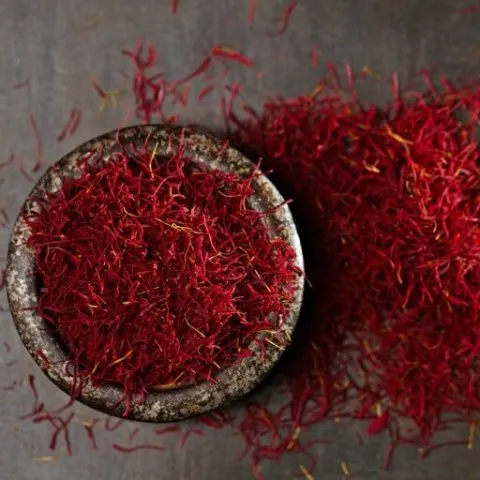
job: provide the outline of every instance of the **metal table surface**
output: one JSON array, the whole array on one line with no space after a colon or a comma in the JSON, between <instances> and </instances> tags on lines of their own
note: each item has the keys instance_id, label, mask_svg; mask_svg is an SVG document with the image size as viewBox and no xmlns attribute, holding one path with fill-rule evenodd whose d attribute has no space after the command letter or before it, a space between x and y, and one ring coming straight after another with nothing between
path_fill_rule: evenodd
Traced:
<instances>
[{"instance_id":1,"label":"metal table surface","mask_svg":"<svg viewBox=\"0 0 480 480\"><path fill-rule=\"evenodd\" d=\"M1 0L0 8L0 163L13 151L32 166L36 148L27 118L31 110L38 122L48 163L53 162L79 142L118 126L119 112L111 107L100 113L90 82L93 78L107 88L126 84L119 71L127 65L127 59L120 54L122 48L132 48L138 38L143 37L158 46L166 73L175 79L191 71L215 42L237 48L255 60L255 69L234 68L231 79L244 84L248 102L258 106L269 94L296 95L310 91L321 70L312 68L310 62L311 46L320 50L320 61L349 62L356 68L366 66L384 75L397 70L404 80L420 69L434 65L450 77L479 75L480 13L460 14L457 9L469 3L453 0L300 0L286 32L279 36L268 35L287 1L257 0L256 21L251 27L247 20L247 0L180 0L178 15L172 16L170 1L150 0L52 0L41 2L30 0ZM43 375L27 354L16 334L8 312L1 311L0 320L0 480L33 480L142 479L174 480L250 479L252 475L248 461L238 461L241 444L239 439L225 431L208 430L203 437L192 437L183 450L178 447L178 439L164 437L165 452L140 451L127 455L112 450L112 442L134 430L137 425L126 425L112 434L97 428L98 450L92 450L84 428L79 424L83 419L103 417L81 405L74 405L75 417L71 435L73 454L70 458L61 449L51 453L48 447L51 427L19 418L31 409L33 398L26 381L29 374L34 374L43 400L49 405L61 405L66 399ZM326 423L316 427L316 434L334 439L332 445L316 445L317 468L314 477L323 480L342 479L340 462L345 461L354 479L415 480L480 479L480 456L464 447L450 447L420 462L414 448L398 451L391 472L383 471L382 461L388 439L380 435L359 445L356 439L357 425L341 422L337 424ZM16 168L1 169L0 204L13 218L32 185ZM182 113L182 120L216 126L220 120L218 99L212 98L199 105L193 100ZM266 479L291 478L291 470L298 471L299 457L292 455L284 458L280 464L265 464L262 471ZM55 141L56 134L65 122L72 107L83 109L83 119L76 135L60 144ZM387 94L387 88L374 83L359 89L364 100L381 102ZM153 428L142 425L136 443L150 440ZM9 231L0 228L0 257L5 255ZM0 293L0 306L6 307L5 291ZM12 87L29 79L24 89ZM467 431L456 432L459 438L465 438ZM21 381L12 390L3 388Z\"/></svg>"}]
</instances>

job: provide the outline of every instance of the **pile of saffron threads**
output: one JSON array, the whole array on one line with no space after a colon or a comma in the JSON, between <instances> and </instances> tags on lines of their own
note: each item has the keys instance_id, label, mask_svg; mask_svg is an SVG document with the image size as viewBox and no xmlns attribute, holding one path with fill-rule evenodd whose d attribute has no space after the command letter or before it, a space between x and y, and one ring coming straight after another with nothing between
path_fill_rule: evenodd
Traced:
<instances>
[{"instance_id":1,"label":"pile of saffron threads","mask_svg":"<svg viewBox=\"0 0 480 480\"><path fill-rule=\"evenodd\" d=\"M289 421L293 432L326 419L347 417L368 420L367 433L373 435L388 429L392 442L384 457L387 468L395 448L403 444L415 444L425 456L434 435L459 421L470 424L470 439L465 433L465 444L472 448L474 430L480 409L479 369L480 339L479 307L480 301L480 148L474 136L480 110L480 86L457 88L444 78L437 89L427 77L425 91L401 94L395 75L392 82L393 100L387 107L362 106L351 83L348 96L341 96L336 74L323 81L323 94L266 103L262 111L243 122L231 115L230 119L237 127L233 137L252 155L264 158L280 191L294 200L292 207L305 249L306 273L313 286L304 311L302 351L291 366L290 395L280 414L270 412L277 426ZM269 456L257 449L253 453L254 462Z\"/></svg>"},{"instance_id":2,"label":"pile of saffron threads","mask_svg":"<svg viewBox=\"0 0 480 480\"><path fill-rule=\"evenodd\" d=\"M80 178L66 180L58 193L38 199L40 210L27 216L27 223L31 231L28 243L34 250L38 275L41 283L38 310L47 323L62 339L78 379L90 379L94 385L116 384L122 387L126 400L126 415L133 395L145 396L149 389L170 388L205 380L213 382L216 372L251 355L250 343L287 342L279 329L287 315L294 292L292 281L301 273L295 265L296 255L288 243L268 230L264 213L251 209L247 202L253 191L252 180L261 173L254 167L248 177L208 169L185 156L182 147L167 158L159 157L154 150L126 145L107 162L94 152L79 161ZM268 332L263 340L257 339L259 332Z\"/></svg>"}]
</instances>

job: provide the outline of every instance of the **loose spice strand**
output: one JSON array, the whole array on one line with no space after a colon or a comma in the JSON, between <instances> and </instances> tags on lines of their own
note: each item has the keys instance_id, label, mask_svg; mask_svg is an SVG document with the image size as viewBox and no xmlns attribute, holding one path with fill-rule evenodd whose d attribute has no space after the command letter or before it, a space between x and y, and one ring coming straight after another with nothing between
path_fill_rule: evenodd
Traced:
<instances>
[{"instance_id":1,"label":"loose spice strand","mask_svg":"<svg viewBox=\"0 0 480 480\"><path fill-rule=\"evenodd\" d=\"M235 61L249 67L253 66L254 63L252 59L231 48L223 46L217 45L213 47L211 52L213 57L218 57L230 60Z\"/></svg>"},{"instance_id":2,"label":"loose spice strand","mask_svg":"<svg viewBox=\"0 0 480 480\"><path fill-rule=\"evenodd\" d=\"M30 82L30 79L27 79L23 81L13 85L13 88L16 89L21 89L26 87L29 86Z\"/></svg>"},{"instance_id":3,"label":"loose spice strand","mask_svg":"<svg viewBox=\"0 0 480 480\"><path fill-rule=\"evenodd\" d=\"M155 432L156 435L162 435L168 433L173 433L178 432L180 431L180 427L177 425L174 426L159 428L156 429Z\"/></svg>"},{"instance_id":4,"label":"loose spice strand","mask_svg":"<svg viewBox=\"0 0 480 480\"><path fill-rule=\"evenodd\" d=\"M480 11L480 4L474 4L470 5L457 9L457 13L462 14L471 14L477 12L479 9Z\"/></svg>"},{"instance_id":5,"label":"loose spice strand","mask_svg":"<svg viewBox=\"0 0 480 480\"><path fill-rule=\"evenodd\" d=\"M32 168L32 172L37 172L42 167L44 159L43 156L43 143L37 123L34 117L32 111L29 114L29 121L34 134L36 146L36 157L34 165Z\"/></svg>"},{"instance_id":6,"label":"loose spice strand","mask_svg":"<svg viewBox=\"0 0 480 480\"><path fill-rule=\"evenodd\" d=\"M112 445L112 448L117 451L124 453L131 453L142 450L148 450L163 451L166 449L165 448L157 445L149 444L142 444L135 446L129 447L120 445L116 443Z\"/></svg>"},{"instance_id":7,"label":"loose spice strand","mask_svg":"<svg viewBox=\"0 0 480 480\"><path fill-rule=\"evenodd\" d=\"M201 62L197 68L192 71L192 72L182 79L176 82L176 86L179 86L188 82L198 76L207 71L210 66L211 62L211 58L209 57L205 57Z\"/></svg>"},{"instance_id":8,"label":"loose spice strand","mask_svg":"<svg viewBox=\"0 0 480 480\"><path fill-rule=\"evenodd\" d=\"M248 23L251 25L253 25L255 20L256 6L256 0L248 0Z\"/></svg>"},{"instance_id":9,"label":"loose spice strand","mask_svg":"<svg viewBox=\"0 0 480 480\"><path fill-rule=\"evenodd\" d=\"M188 439L191 435L203 436L204 433L203 430L192 428L193 429L188 429L182 436L180 442L180 447L182 450L185 446Z\"/></svg>"},{"instance_id":10,"label":"loose spice strand","mask_svg":"<svg viewBox=\"0 0 480 480\"><path fill-rule=\"evenodd\" d=\"M114 417L109 417L105 419L105 430L109 432L111 432L115 431L121 427L125 422L125 420L123 419L118 419ZM112 420L117 420L117 422L112 425L111 424Z\"/></svg>"},{"instance_id":11,"label":"loose spice strand","mask_svg":"<svg viewBox=\"0 0 480 480\"><path fill-rule=\"evenodd\" d=\"M80 122L81 118L81 111L76 108L72 108L69 119L57 136L57 142L63 141L66 137L74 134Z\"/></svg>"},{"instance_id":12,"label":"loose spice strand","mask_svg":"<svg viewBox=\"0 0 480 480\"><path fill-rule=\"evenodd\" d=\"M290 23L291 18L298 4L298 0L291 0L284 10L281 17L278 28L274 35L279 35L284 34L287 29Z\"/></svg>"},{"instance_id":13,"label":"loose spice strand","mask_svg":"<svg viewBox=\"0 0 480 480\"><path fill-rule=\"evenodd\" d=\"M83 426L87 433L88 438L91 443L92 449L97 450L98 448L96 438L94 431L94 428L96 424L100 422L100 420L98 419L95 419L91 420L86 420L82 422L82 426Z\"/></svg>"}]
</instances>

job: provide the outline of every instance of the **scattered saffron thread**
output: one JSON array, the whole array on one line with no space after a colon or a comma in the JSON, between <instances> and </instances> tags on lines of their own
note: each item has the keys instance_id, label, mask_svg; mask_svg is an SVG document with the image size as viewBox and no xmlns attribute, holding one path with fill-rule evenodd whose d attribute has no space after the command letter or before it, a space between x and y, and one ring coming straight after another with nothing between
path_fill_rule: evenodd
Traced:
<instances>
[{"instance_id":1,"label":"scattered saffron thread","mask_svg":"<svg viewBox=\"0 0 480 480\"><path fill-rule=\"evenodd\" d=\"M192 428L194 429L188 429L182 436L180 442L180 447L182 450L185 446L187 441L191 434L192 435L203 436L204 433L203 430L196 429Z\"/></svg>"},{"instance_id":2,"label":"scattered saffron thread","mask_svg":"<svg viewBox=\"0 0 480 480\"><path fill-rule=\"evenodd\" d=\"M87 433L87 436L91 443L92 449L96 450L98 448L94 430L95 425L101 420L97 419L94 419L92 420L86 420L82 422L82 426L83 426Z\"/></svg>"},{"instance_id":3,"label":"scattered saffron thread","mask_svg":"<svg viewBox=\"0 0 480 480\"><path fill-rule=\"evenodd\" d=\"M26 87L29 86L30 82L30 79L27 79L23 81L18 83L13 86L14 89L21 89Z\"/></svg>"},{"instance_id":4,"label":"scattered saffron thread","mask_svg":"<svg viewBox=\"0 0 480 480\"><path fill-rule=\"evenodd\" d=\"M106 431L111 432L115 431L119 428L125 423L125 419L117 419L113 417L108 417L105 421L105 429ZM111 422L116 419L116 422L112 426Z\"/></svg>"},{"instance_id":5,"label":"scattered saffron thread","mask_svg":"<svg viewBox=\"0 0 480 480\"><path fill-rule=\"evenodd\" d=\"M36 120L35 119L32 112L30 112L29 117L29 121L35 137L36 149L36 156L35 163L32 169L32 172L37 172L42 167L44 159L43 154L43 144Z\"/></svg>"},{"instance_id":6,"label":"scattered saffron thread","mask_svg":"<svg viewBox=\"0 0 480 480\"><path fill-rule=\"evenodd\" d=\"M132 441L140 431L140 429L141 428L137 427L131 431L128 436L128 441Z\"/></svg>"},{"instance_id":7,"label":"scattered saffron thread","mask_svg":"<svg viewBox=\"0 0 480 480\"><path fill-rule=\"evenodd\" d=\"M73 108L70 113L69 119L58 135L56 140L59 142L63 141L67 136L72 136L75 132L80 122L81 118L81 112L78 108Z\"/></svg>"},{"instance_id":8,"label":"scattered saffron thread","mask_svg":"<svg viewBox=\"0 0 480 480\"><path fill-rule=\"evenodd\" d=\"M256 0L248 0L248 21L250 25L253 25L255 20L256 6Z\"/></svg>"},{"instance_id":9,"label":"scattered saffron thread","mask_svg":"<svg viewBox=\"0 0 480 480\"><path fill-rule=\"evenodd\" d=\"M141 450L150 450L163 451L166 449L165 448L157 445L149 444L143 444L135 446L130 447L124 446L117 444L113 444L112 446L114 450L116 450L123 453L132 453Z\"/></svg>"},{"instance_id":10,"label":"scattered saffron thread","mask_svg":"<svg viewBox=\"0 0 480 480\"><path fill-rule=\"evenodd\" d=\"M291 0L282 13L278 28L274 35L280 35L284 33L287 29L290 23L291 18L298 4L298 0Z\"/></svg>"},{"instance_id":11,"label":"scattered saffron thread","mask_svg":"<svg viewBox=\"0 0 480 480\"><path fill-rule=\"evenodd\" d=\"M477 12L479 9L480 11L480 4L474 4L470 5L457 9L457 13L462 14L469 14Z\"/></svg>"},{"instance_id":12,"label":"scattered saffron thread","mask_svg":"<svg viewBox=\"0 0 480 480\"><path fill-rule=\"evenodd\" d=\"M254 63L252 59L231 48L217 45L212 48L212 56L234 61L235 61L249 67L253 66Z\"/></svg>"},{"instance_id":13,"label":"scattered saffron thread","mask_svg":"<svg viewBox=\"0 0 480 480\"><path fill-rule=\"evenodd\" d=\"M319 51L318 47L314 46L311 49L311 55L310 53L311 63L311 67L313 68L317 68L319 64L320 51Z\"/></svg>"},{"instance_id":14,"label":"scattered saffron thread","mask_svg":"<svg viewBox=\"0 0 480 480\"><path fill-rule=\"evenodd\" d=\"M178 432L180 431L180 427L177 425L174 426L159 428L156 429L155 432L156 435L162 435L168 433L173 433Z\"/></svg>"}]
</instances>

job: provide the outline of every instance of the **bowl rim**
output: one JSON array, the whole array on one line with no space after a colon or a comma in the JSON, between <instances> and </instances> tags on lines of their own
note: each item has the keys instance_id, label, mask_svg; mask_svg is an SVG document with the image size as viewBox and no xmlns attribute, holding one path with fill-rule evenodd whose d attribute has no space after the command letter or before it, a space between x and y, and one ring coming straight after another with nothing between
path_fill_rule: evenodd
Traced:
<instances>
[{"instance_id":1,"label":"bowl rim","mask_svg":"<svg viewBox=\"0 0 480 480\"><path fill-rule=\"evenodd\" d=\"M80 174L76 162L92 151L100 151L104 160L108 161L112 152L118 149L119 142L124 144L141 142L161 156L169 155L182 144L185 150L185 155L212 168L247 176L255 165L240 152L212 135L197 129L164 125L137 125L111 131L93 138L75 148L47 169L35 185L25 201L14 224L7 255L6 281L8 301L15 326L21 339L31 356L53 383L70 395L74 386L74 379L66 372L67 356L61 345L45 327L43 319L34 310L38 296L35 283L33 250L24 245L30 233L23 216L38 207L34 198L58 191L64 179ZM202 382L174 389L147 393L143 402L133 401L128 414L124 415L123 394L121 389L112 385L93 387L88 382L74 398L95 409L111 415L141 421L158 423L181 420L203 414L239 399L257 386L277 362L287 346L286 342L276 346L268 343L263 350L252 348L253 356L221 370L215 377L216 383ZM301 244L288 204L270 211L266 218L271 227L275 224L278 234L292 246L296 255L296 266L303 272L304 266ZM252 182L254 193L249 200L252 209L265 211L284 203L284 199L276 188L265 175L258 175ZM293 284L296 288L289 312L279 330L290 340L301 309L304 286L304 275L299 275Z\"/></svg>"}]
</instances>

